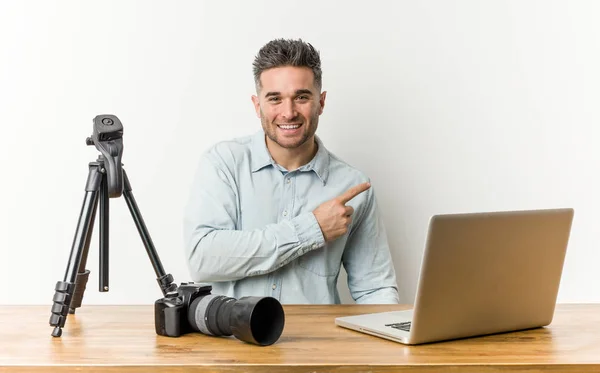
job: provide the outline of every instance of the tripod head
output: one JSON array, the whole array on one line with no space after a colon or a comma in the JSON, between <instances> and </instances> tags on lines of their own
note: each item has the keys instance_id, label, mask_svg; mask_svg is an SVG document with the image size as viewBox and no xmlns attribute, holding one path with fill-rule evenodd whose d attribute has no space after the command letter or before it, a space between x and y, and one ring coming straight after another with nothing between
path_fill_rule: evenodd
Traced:
<instances>
[{"instance_id":1,"label":"tripod head","mask_svg":"<svg viewBox=\"0 0 600 373\"><path fill-rule=\"evenodd\" d=\"M115 115L106 114L104 115L97 115L93 120L93 135L85 140L88 146L94 145L102 154L108 183L108 194L110 198L120 197L123 192L123 173L121 161L123 149L123 125Z\"/></svg>"}]
</instances>

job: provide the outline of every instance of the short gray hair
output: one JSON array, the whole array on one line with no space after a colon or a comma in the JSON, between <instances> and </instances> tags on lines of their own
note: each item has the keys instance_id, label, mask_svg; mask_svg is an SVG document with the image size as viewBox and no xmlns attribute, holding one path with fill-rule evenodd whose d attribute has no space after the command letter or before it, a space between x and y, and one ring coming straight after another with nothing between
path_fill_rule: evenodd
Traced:
<instances>
[{"instance_id":1,"label":"short gray hair","mask_svg":"<svg viewBox=\"0 0 600 373\"><path fill-rule=\"evenodd\" d=\"M322 76L320 56L318 51L309 43L304 42L300 39L296 40L288 39L275 39L264 45L259 51L253 62L253 70L255 83L257 92L261 86L260 77L263 71L273 68L285 66L308 67L313 71L314 77L314 84L320 90L322 86Z\"/></svg>"}]
</instances>

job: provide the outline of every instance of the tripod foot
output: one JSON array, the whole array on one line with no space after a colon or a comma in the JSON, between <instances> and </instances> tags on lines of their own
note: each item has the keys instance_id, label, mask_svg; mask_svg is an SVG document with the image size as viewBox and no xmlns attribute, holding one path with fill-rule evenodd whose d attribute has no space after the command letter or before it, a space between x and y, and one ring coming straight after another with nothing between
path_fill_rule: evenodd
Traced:
<instances>
[{"instance_id":1,"label":"tripod foot","mask_svg":"<svg viewBox=\"0 0 600 373\"><path fill-rule=\"evenodd\" d=\"M55 288L56 291L53 300L53 304L49 324L54 327L52 334L53 337L60 337L62 333L61 329L65 324L75 285L75 284L67 282L58 281Z\"/></svg>"},{"instance_id":2,"label":"tripod foot","mask_svg":"<svg viewBox=\"0 0 600 373\"><path fill-rule=\"evenodd\" d=\"M52 332L52 336L55 337L60 337L62 334L62 329L60 327L56 326L53 330Z\"/></svg>"}]
</instances>

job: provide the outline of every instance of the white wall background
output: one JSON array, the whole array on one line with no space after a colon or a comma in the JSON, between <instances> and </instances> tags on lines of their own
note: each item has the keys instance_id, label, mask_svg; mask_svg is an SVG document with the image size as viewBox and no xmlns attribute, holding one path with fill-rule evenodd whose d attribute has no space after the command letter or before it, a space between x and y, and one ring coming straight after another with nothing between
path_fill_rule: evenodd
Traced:
<instances>
[{"instance_id":1,"label":"white wall background","mask_svg":"<svg viewBox=\"0 0 600 373\"><path fill-rule=\"evenodd\" d=\"M371 176L388 230L403 303L413 300L429 215L437 213L574 206L576 213L558 302L599 302L600 172L600 1L313 1L293 2L271 1L27 1L0 2L0 202L0 304L51 304L55 282L63 279L84 193L89 164L99 153L84 142L91 133L95 114L115 113L125 126L123 159L138 203L167 272L172 273L178 283L189 279L184 261L181 230L182 212L199 154L216 141L255 132L260 126L249 99L254 90L250 63L263 43L277 37L300 37L314 44L321 52L328 101L318 133L329 149ZM110 292L98 293L98 250L95 236L87 264L92 273L84 301L88 304L150 304L161 295L153 271L123 199L111 200ZM347 290L341 285L345 301L349 301Z\"/></svg>"}]
</instances>

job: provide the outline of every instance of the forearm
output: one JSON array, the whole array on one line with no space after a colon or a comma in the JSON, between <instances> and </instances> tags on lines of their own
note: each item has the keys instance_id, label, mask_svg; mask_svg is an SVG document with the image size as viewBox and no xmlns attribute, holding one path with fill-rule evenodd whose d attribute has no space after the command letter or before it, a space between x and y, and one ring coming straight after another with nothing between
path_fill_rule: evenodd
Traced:
<instances>
[{"instance_id":1,"label":"forearm","mask_svg":"<svg viewBox=\"0 0 600 373\"><path fill-rule=\"evenodd\" d=\"M213 227L196 224L189 235L186 247L188 263L194 281L206 282L223 281L231 281L250 276L260 275L274 271L307 252L323 246L324 242L322 234L318 224L312 213L305 213L291 220L269 225L263 229L248 231L218 229Z\"/></svg>"}]
</instances>

